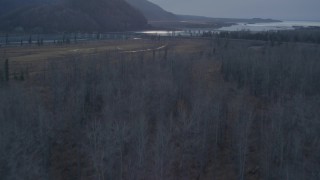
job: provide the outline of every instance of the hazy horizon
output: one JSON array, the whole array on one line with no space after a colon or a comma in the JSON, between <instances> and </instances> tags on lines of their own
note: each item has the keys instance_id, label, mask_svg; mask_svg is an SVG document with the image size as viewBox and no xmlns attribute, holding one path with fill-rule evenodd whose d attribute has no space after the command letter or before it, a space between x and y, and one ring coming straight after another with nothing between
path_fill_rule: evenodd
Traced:
<instances>
[{"instance_id":1,"label":"hazy horizon","mask_svg":"<svg viewBox=\"0 0 320 180\"><path fill-rule=\"evenodd\" d=\"M238 0L200 0L196 1L192 0L148 0L155 3L160 6L166 10L177 14L190 15L194 15L211 17L222 18L269 18L283 20L295 20L316 21L320 21L320 14L318 8L320 5L320 0L281 0L283 1L273 0L266 1L260 0L242 0L240 4Z\"/></svg>"}]
</instances>

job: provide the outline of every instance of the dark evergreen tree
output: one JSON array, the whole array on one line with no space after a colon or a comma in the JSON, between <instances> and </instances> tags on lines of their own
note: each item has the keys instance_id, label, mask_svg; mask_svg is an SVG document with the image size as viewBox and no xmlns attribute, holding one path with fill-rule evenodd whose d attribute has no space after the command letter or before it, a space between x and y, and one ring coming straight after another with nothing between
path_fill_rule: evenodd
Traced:
<instances>
[{"instance_id":1,"label":"dark evergreen tree","mask_svg":"<svg viewBox=\"0 0 320 180\"><path fill-rule=\"evenodd\" d=\"M25 80L23 71L21 71L20 74L19 80L24 81Z\"/></svg>"},{"instance_id":2,"label":"dark evergreen tree","mask_svg":"<svg viewBox=\"0 0 320 180\"><path fill-rule=\"evenodd\" d=\"M10 44L9 43L9 36L10 35L6 34L6 38L5 42L6 40L6 45Z\"/></svg>"},{"instance_id":3,"label":"dark evergreen tree","mask_svg":"<svg viewBox=\"0 0 320 180\"><path fill-rule=\"evenodd\" d=\"M5 61L5 70L4 68L5 74L5 81L9 81L9 61L7 58Z\"/></svg>"},{"instance_id":4,"label":"dark evergreen tree","mask_svg":"<svg viewBox=\"0 0 320 180\"><path fill-rule=\"evenodd\" d=\"M28 42L30 44L32 44L32 36L30 34Z\"/></svg>"}]
</instances>

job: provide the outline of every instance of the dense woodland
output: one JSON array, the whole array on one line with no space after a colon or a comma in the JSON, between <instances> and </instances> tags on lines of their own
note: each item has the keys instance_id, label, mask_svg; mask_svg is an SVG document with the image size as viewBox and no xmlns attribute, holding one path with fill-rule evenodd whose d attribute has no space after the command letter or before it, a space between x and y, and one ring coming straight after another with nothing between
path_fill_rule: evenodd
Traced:
<instances>
[{"instance_id":1,"label":"dense woodland","mask_svg":"<svg viewBox=\"0 0 320 180\"><path fill-rule=\"evenodd\" d=\"M195 52L182 53L171 47L153 52L125 54L114 51L96 56L78 55L67 57L61 61L51 60L44 71L33 74L23 68L13 70L5 59L1 59L0 114L0 176L3 180L67 179L92 179L96 180L127 179L265 179L316 180L320 179L320 110L320 61L320 46L311 44L287 43L271 45L267 42L258 42L235 41L223 38L203 40L203 46ZM15 77L11 75L14 70L22 75Z\"/></svg>"},{"instance_id":2,"label":"dense woodland","mask_svg":"<svg viewBox=\"0 0 320 180\"><path fill-rule=\"evenodd\" d=\"M272 31L258 32L244 31L237 31L229 32L225 31L218 33L206 32L201 35L204 37L212 37L221 38L236 39L257 40L264 41L268 41L272 44L270 45L280 44L283 42L294 42L320 44L320 28L318 27L310 27L306 28L296 27L296 29L294 30Z\"/></svg>"}]
</instances>

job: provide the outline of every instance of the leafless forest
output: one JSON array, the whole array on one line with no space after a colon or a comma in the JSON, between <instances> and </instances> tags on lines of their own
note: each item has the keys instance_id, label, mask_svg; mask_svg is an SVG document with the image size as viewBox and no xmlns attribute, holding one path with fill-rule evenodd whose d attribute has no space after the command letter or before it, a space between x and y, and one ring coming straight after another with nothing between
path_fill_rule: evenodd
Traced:
<instances>
[{"instance_id":1,"label":"leafless forest","mask_svg":"<svg viewBox=\"0 0 320 180\"><path fill-rule=\"evenodd\" d=\"M202 45L192 51L176 48L184 40L166 40L167 48L148 52L124 53L116 51L108 51L94 55L79 54L49 61L44 70L36 73L29 72L25 67L12 67L4 58L0 59L0 179L9 180L60 180L64 179L87 180L125 180L204 179L244 179L320 180L320 45L297 43L273 43L258 41L232 40L223 38L200 40Z\"/></svg>"}]
</instances>

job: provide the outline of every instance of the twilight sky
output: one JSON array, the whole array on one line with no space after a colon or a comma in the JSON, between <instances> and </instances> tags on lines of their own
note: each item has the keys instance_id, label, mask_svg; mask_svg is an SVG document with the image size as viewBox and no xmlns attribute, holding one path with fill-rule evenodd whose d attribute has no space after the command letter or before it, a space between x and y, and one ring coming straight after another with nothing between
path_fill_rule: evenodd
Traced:
<instances>
[{"instance_id":1,"label":"twilight sky","mask_svg":"<svg viewBox=\"0 0 320 180\"><path fill-rule=\"evenodd\" d=\"M270 18L286 20L320 20L320 0L148 0L161 6L166 10L179 14L198 15L206 16L211 17L226 17L249 18L259 17L262 18Z\"/></svg>"}]
</instances>

